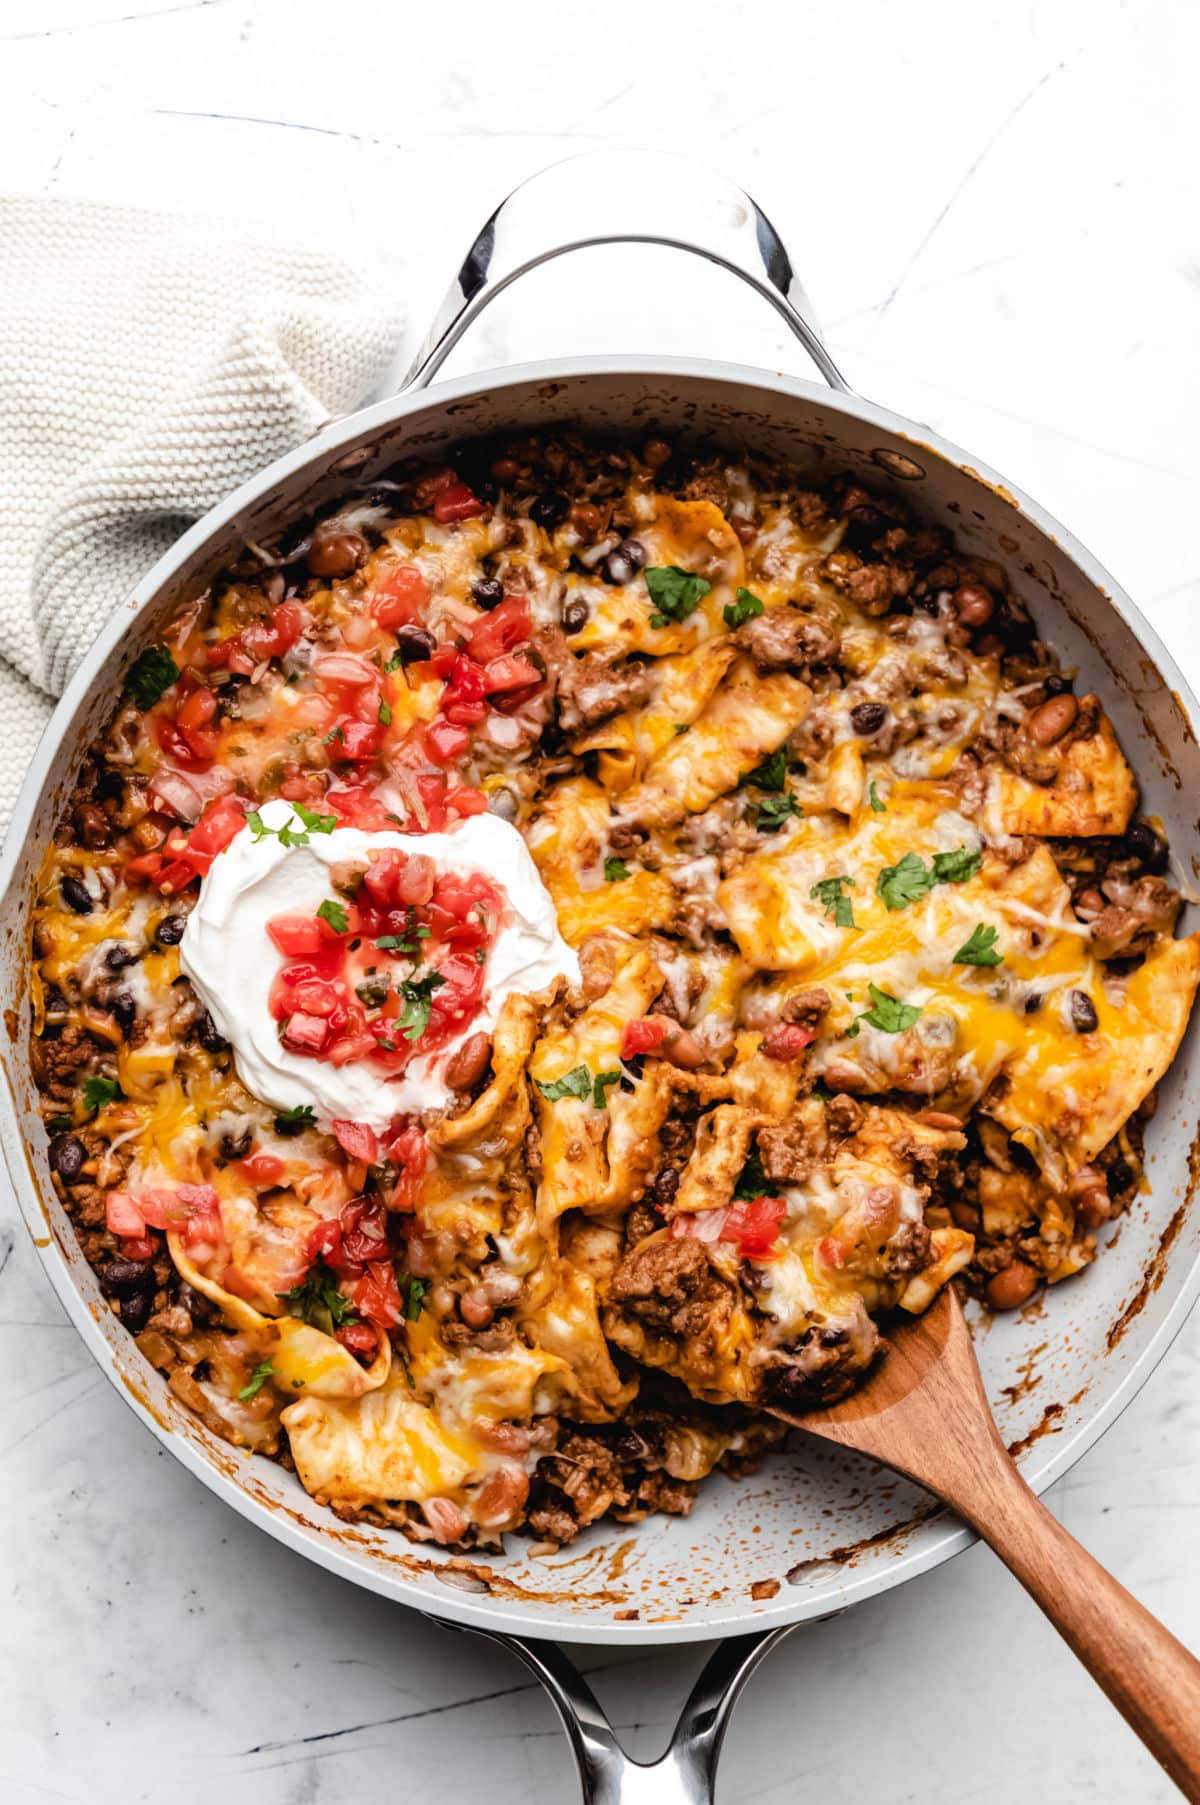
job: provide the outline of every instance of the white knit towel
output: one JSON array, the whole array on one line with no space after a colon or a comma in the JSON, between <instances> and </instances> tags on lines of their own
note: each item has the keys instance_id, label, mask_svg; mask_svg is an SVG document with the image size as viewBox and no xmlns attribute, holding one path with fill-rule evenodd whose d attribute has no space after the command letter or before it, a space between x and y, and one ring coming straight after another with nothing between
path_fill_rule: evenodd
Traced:
<instances>
[{"instance_id":1,"label":"white knit towel","mask_svg":"<svg viewBox=\"0 0 1200 1805\"><path fill-rule=\"evenodd\" d=\"M402 323L390 299L374 292L364 273L329 255L224 220L172 217L42 197L0 198L0 835L6 830L23 773L52 706L95 634L143 573L192 520L264 465L370 394L394 358Z\"/></svg>"}]
</instances>

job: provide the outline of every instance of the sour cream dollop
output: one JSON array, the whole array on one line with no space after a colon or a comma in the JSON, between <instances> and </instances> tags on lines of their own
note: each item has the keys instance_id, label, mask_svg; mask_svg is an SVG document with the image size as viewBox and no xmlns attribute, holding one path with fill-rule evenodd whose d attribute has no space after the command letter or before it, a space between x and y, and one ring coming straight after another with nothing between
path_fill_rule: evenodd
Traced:
<instances>
[{"instance_id":1,"label":"sour cream dollop","mask_svg":"<svg viewBox=\"0 0 1200 1805\"><path fill-rule=\"evenodd\" d=\"M457 1047L472 1034L493 1029L506 996L538 993L562 975L575 984L580 976L577 957L559 934L553 905L519 831L493 815L477 815L448 832L418 835L339 828L328 834L312 832L304 846L284 846L275 832L256 840L249 829L239 832L206 874L180 944L181 963L221 1033L231 1044L240 1080L253 1095L280 1110L308 1104L321 1126L348 1119L382 1131L397 1114L445 1107L451 1094L441 1075ZM429 1055L416 1055L401 1075L387 1075L368 1059L340 1067L292 1052L282 1045L270 1005L271 987L284 959L267 935L267 923L282 914L312 915L333 894L329 867L355 862L366 865L372 852L390 847L432 859L439 874L483 875L503 889L509 905L488 956L482 1009L459 1036ZM274 800L258 811L265 826L277 830L295 818L290 804Z\"/></svg>"}]
</instances>

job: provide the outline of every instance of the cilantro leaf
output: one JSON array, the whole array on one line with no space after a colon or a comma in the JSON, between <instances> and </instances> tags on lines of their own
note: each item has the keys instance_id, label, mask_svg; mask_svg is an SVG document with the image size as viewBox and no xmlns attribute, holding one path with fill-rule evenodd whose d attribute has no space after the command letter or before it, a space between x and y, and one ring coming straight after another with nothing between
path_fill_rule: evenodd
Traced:
<instances>
[{"instance_id":1,"label":"cilantro leaf","mask_svg":"<svg viewBox=\"0 0 1200 1805\"><path fill-rule=\"evenodd\" d=\"M821 904L826 918L832 918L839 928L856 928L851 899L845 892L845 887L856 888L855 879L842 875L837 875L820 880L810 888L810 897Z\"/></svg>"},{"instance_id":2,"label":"cilantro leaf","mask_svg":"<svg viewBox=\"0 0 1200 1805\"><path fill-rule=\"evenodd\" d=\"M980 850L961 846L953 851L936 853L933 858L933 876L936 883L958 883L967 881L978 872L981 862Z\"/></svg>"},{"instance_id":3,"label":"cilantro leaf","mask_svg":"<svg viewBox=\"0 0 1200 1805\"><path fill-rule=\"evenodd\" d=\"M387 701L381 699L378 709L378 723L386 727L392 724L392 711Z\"/></svg>"},{"instance_id":4,"label":"cilantro leaf","mask_svg":"<svg viewBox=\"0 0 1200 1805\"><path fill-rule=\"evenodd\" d=\"M732 629L736 629L749 619L762 615L764 608L763 602L751 591L743 587L738 587L734 604L725 605L722 611L725 623Z\"/></svg>"},{"instance_id":5,"label":"cilantro leaf","mask_svg":"<svg viewBox=\"0 0 1200 1805\"><path fill-rule=\"evenodd\" d=\"M631 874L629 867L619 857L606 857L604 864L604 876L606 882L622 881L629 878Z\"/></svg>"},{"instance_id":6,"label":"cilantro leaf","mask_svg":"<svg viewBox=\"0 0 1200 1805\"><path fill-rule=\"evenodd\" d=\"M145 649L135 661L126 678L126 688L140 711L148 711L178 679L181 673L175 660L164 646L152 646Z\"/></svg>"},{"instance_id":7,"label":"cilantro leaf","mask_svg":"<svg viewBox=\"0 0 1200 1805\"><path fill-rule=\"evenodd\" d=\"M535 1080L537 1087L545 1099L552 1102L571 1097L583 1100L588 1098L593 1089L592 1075L587 1066L581 1064L560 1078L549 1082Z\"/></svg>"},{"instance_id":8,"label":"cilantro leaf","mask_svg":"<svg viewBox=\"0 0 1200 1805\"><path fill-rule=\"evenodd\" d=\"M750 1152L735 1187L733 1195L735 1200L752 1200L769 1193L771 1189L765 1174L760 1153L755 1147Z\"/></svg>"},{"instance_id":9,"label":"cilantro leaf","mask_svg":"<svg viewBox=\"0 0 1200 1805\"><path fill-rule=\"evenodd\" d=\"M935 879L932 871L916 853L907 852L895 866L886 867L879 873L876 886L878 894L889 911L898 910L924 897L934 887Z\"/></svg>"},{"instance_id":10,"label":"cilantro leaf","mask_svg":"<svg viewBox=\"0 0 1200 1805\"><path fill-rule=\"evenodd\" d=\"M433 970L420 979L403 980L399 988L406 1004L398 1022L398 1027L410 1043L418 1040L426 1030L430 1018L433 992L447 981L440 972Z\"/></svg>"},{"instance_id":11,"label":"cilantro leaf","mask_svg":"<svg viewBox=\"0 0 1200 1805\"><path fill-rule=\"evenodd\" d=\"M692 614L711 589L711 584L707 579L673 565L659 567L649 566L644 573L648 591L655 608L650 617L651 626L657 628L667 625L669 619L680 622Z\"/></svg>"},{"instance_id":12,"label":"cilantro leaf","mask_svg":"<svg viewBox=\"0 0 1200 1805\"><path fill-rule=\"evenodd\" d=\"M284 1136L296 1136L308 1128L316 1126L315 1112L310 1105L299 1105L280 1112L274 1117L274 1127L277 1133Z\"/></svg>"},{"instance_id":13,"label":"cilantro leaf","mask_svg":"<svg viewBox=\"0 0 1200 1805\"><path fill-rule=\"evenodd\" d=\"M760 803L751 805L749 812L750 818L760 833L776 833L790 817L802 818L803 810L791 793L769 796Z\"/></svg>"},{"instance_id":14,"label":"cilantro leaf","mask_svg":"<svg viewBox=\"0 0 1200 1805\"><path fill-rule=\"evenodd\" d=\"M354 1323L359 1319L350 1302L338 1288L336 1276L324 1262L318 1260L309 1270L302 1282L288 1291L278 1295L289 1307L289 1314L322 1329L326 1334L331 1334L338 1328Z\"/></svg>"},{"instance_id":15,"label":"cilantro leaf","mask_svg":"<svg viewBox=\"0 0 1200 1805\"><path fill-rule=\"evenodd\" d=\"M267 1379L272 1375L274 1370L272 1360L268 1358L259 1364L255 1369L249 1382L237 1393L238 1401L248 1401L254 1398L262 1388Z\"/></svg>"},{"instance_id":16,"label":"cilantro leaf","mask_svg":"<svg viewBox=\"0 0 1200 1805\"><path fill-rule=\"evenodd\" d=\"M1002 962L1004 955L996 950L997 930L994 926L978 923L969 937L953 956L952 963L992 968Z\"/></svg>"},{"instance_id":17,"label":"cilantro leaf","mask_svg":"<svg viewBox=\"0 0 1200 1805\"><path fill-rule=\"evenodd\" d=\"M115 1101L120 1094L120 1086L113 1080L100 1076L90 1076L83 1083L83 1099L85 1107L89 1113L93 1114Z\"/></svg>"},{"instance_id":18,"label":"cilantro leaf","mask_svg":"<svg viewBox=\"0 0 1200 1805\"><path fill-rule=\"evenodd\" d=\"M390 976L385 973L372 973L355 985L355 993L366 1008L379 1008L386 1002L391 986Z\"/></svg>"},{"instance_id":19,"label":"cilantro leaf","mask_svg":"<svg viewBox=\"0 0 1200 1805\"><path fill-rule=\"evenodd\" d=\"M751 785L765 791L781 791L785 788L789 762L786 747L781 745L764 761L739 779L739 786Z\"/></svg>"},{"instance_id":20,"label":"cilantro leaf","mask_svg":"<svg viewBox=\"0 0 1200 1805\"><path fill-rule=\"evenodd\" d=\"M680 736L687 733L690 729L690 723L686 723L676 722L673 729L676 736Z\"/></svg>"},{"instance_id":21,"label":"cilantro leaf","mask_svg":"<svg viewBox=\"0 0 1200 1805\"><path fill-rule=\"evenodd\" d=\"M870 783L868 792L871 811L877 813L887 812L885 803L879 798L875 780Z\"/></svg>"},{"instance_id":22,"label":"cilantro leaf","mask_svg":"<svg viewBox=\"0 0 1200 1805\"><path fill-rule=\"evenodd\" d=\"M297 802L292 805L293 815L277 829L265 824L259 811L248 812L246 819L255 844L267 837L277 836L282 847L291 848L308 845L310 833L331 834L337 826L337 815L322 816Z\"/></svg>"},{"instance_id":23,"label":"cilantro leaf","mask_svg":"<svg viewBox=\"0 0 1200 1805\"><path fill-rule=\"evenodd\" d=\"M326 921L337 935L349 932L349 917L345 905L334 899L326 899L318 908L316 912L318 917Z\"/></svg>"},{"instance_id":24,"label":"cilantro leaf","mask_svg":"<svg viewBox=\"0 0 1200 1805\"><path fill-rule=\"evenodd\" d=\"M420 1316L431 1287L430 1281L405 1272L397 1277L402 1297L403 1314L406 1321L415 1322Z\"/></svg>"},{"instance_id":25,"label":"cilantro leaf","mask_svg":"<svg viewBox=\"0 0 1200 1805\"><path fill-rule=\"evenodd\" d=\"M322 743L327 746L337 741L344 743L345 739L344 729L340 726L337 726L329 733L323 737Z\"/></svg>"},{"instance_id":26,"label":"cilantro leaf","mask_svg":"<svg viewBox=\"0 0 1200 1805\"><path fill-rule=\"evenodd\" d=\"M921 1008L901 1002L871 983L867 985L873 1008L862 1013L859 1019L867 1021L871 1026L888 1033L900 1033L912 1026L922 1014Z\"/></svg>"},{"instance_id":27,"label":"cilantro leaf","mask_svg":"<svg viewBox=\"0 0 1200 1805\"><path fill-rule=\"evenodd\" d=\"M593 1107L597 1109L603 1109L607 1107L607 1089L614 1084L619 1083L623 1075L620 1070L613 1070L597 1074L594 1079L592 1089L592 1097Z\"/></svg>"}]
</instances>

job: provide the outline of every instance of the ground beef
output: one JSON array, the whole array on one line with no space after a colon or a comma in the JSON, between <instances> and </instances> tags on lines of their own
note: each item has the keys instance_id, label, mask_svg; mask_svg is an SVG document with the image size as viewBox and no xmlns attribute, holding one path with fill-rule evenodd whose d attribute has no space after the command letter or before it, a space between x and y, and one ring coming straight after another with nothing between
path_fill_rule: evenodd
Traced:
<instances>
[{"instance_id":1,"label":"ground beef","mask_svg":"<svg viewBox=\"0 0 1200 1805\"><path fill-rule=\"evenodd\" d=\"M850 1392L863 1371L862 1355L857 1352L846 1329L838 1327L813 1327L802 1342L765 1368L764 1375L764 1396L767 1404L786 1410L799 1410L823 1403L831 1403Z\"/></svg>"},{"instance_id":2,"label":"ground beef","mask_svg":"<svg viewBox=\"0 0 1200 1805\"><path fill-rule=\"evenodd\" d=\"M91 1064L96 1052L96 1044L84 1029L75 1024L68 1024L59 1033L35 1038L32 1043L31 1054L34 1076L41 1090L56 1100L67 1100L78 1087L83 1073Z\"/></svg>"},{"instance_id":3,"label":"ground beef","mask_svg":"<svg viewBox=\"0 0 1200 1805\"><path fill-rule=\"evenodd\" d=\"M887 1242L884 1251L888 1276L905 1276L921 1270L930 1263L932 1240L930 1231L924 1222L906 1221L900 1226Z\"/></svg>"},{"instance_id":4,"label":"ground beef","mask_svg":"<svg viewBox=\"0 0 1200 1805\"><path fill-rule=\"evenodd\" d=\"M572 661L561 670L559 682L559 723L565 734L578 734L620 711L645 703L650 693L650 677L647 667L600 653L588 653Z\"/></svg>"},{"instance_id":5,"label":"ground beef","mask_svg":"<svg viewBox=\"0 0 1200 1805\"><path fill-rule=\"evenodd\" d=\"M805 670L814 665L828 665L836 662L840 649L840 637L835 628L826 625L814 615L789 605L770 610L746 623L735 634L735 641L750 654L759 670L767 672L792 668Z\"/></svg>"},{"instance_id":6,"label":"ground beef","mask_svg":"<svg viewBox=\"0 0 1200 1805\"><path fill-rule=\"evenodd\" d=\"M820 1156L820 1151L801 1121L793 1120L778 1126L759 1129L757 1136L757 1146L765 1176L772 1183L801 1183L808 1177Z\"/></svg>"},{"instance_id":7,"label":"ground beef","mask_svg":"<svg viewBox=\"0 0 1200 1805\"><path fill-rule=\"evenodd\" d=\"M638 1318L651 1329L685 1338L699 1335L729 1314L731 1299L729 1289L712 1268L704 1245L692 1238L663 1240L636 1249L625 1257L615 1271L609 1289L610 1300Z\"/></svg>"},{"instance_id":8,"label":"ground beef","mask_svg":"<svg viewBox=\"0 0 1200 1805\"><path fill-rule=\"evenodd\" d=\"M869 615L885 614L895 601L907 596L913 584L913 571L887 560L867 564L853 551L840 549L826 557L821 566L821 574L840 592Z\"/></svg>"}]
</instances>

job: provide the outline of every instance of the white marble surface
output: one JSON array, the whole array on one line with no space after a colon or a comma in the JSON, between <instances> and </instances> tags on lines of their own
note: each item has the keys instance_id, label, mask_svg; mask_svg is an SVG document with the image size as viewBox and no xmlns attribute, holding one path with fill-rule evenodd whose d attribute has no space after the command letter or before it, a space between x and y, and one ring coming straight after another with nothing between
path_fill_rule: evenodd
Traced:
<instances>
[{"instance_id":1,"label":"white marble surface","mask_svg":"<svg viewBox=\"0 0 1200 1805\"><path fill-rule=\"evenodd\" d=\"M692 150L745 182L785 231L851 382L966 444L1045 501L1124 581L1195 673L1200 665L1194 494L1199 476L1200 132L1194 98L1200 14L1188 0L943 3L610 0L602 9L533 2L428 8L397 0L0 0L0 185L285 220L381 257L407 292L418 332L459 249L505 187L547 160L609 142ZM0 1797L9 1805L217 1798L238 1805L328 1805L346 1798L572 1799L569 1760L549 1707L506 1654L427 1624L304 1565L232 1516L165 1456L93 1369L49 1290L7 1198L0 1196ZM757 1678L733 1722L719 1786L722 1805L779 1805L815 1791L830 1805L1168 1801L1175 1793L990 1554L977 1550L897 1594L794 1637ZM1070 1528L1185 1639L1200 1647L1198 1322L1193 1322L1133 1409L1051 1496ZM647 251L564 263L507 297L451 367L602 349L689 351L795 367L774 321L718 274ZM698 1650L627 1658L610 1649L583 1658L636 1753L660 1743L700 1657Z\"/></svg>"}]
</instances>

